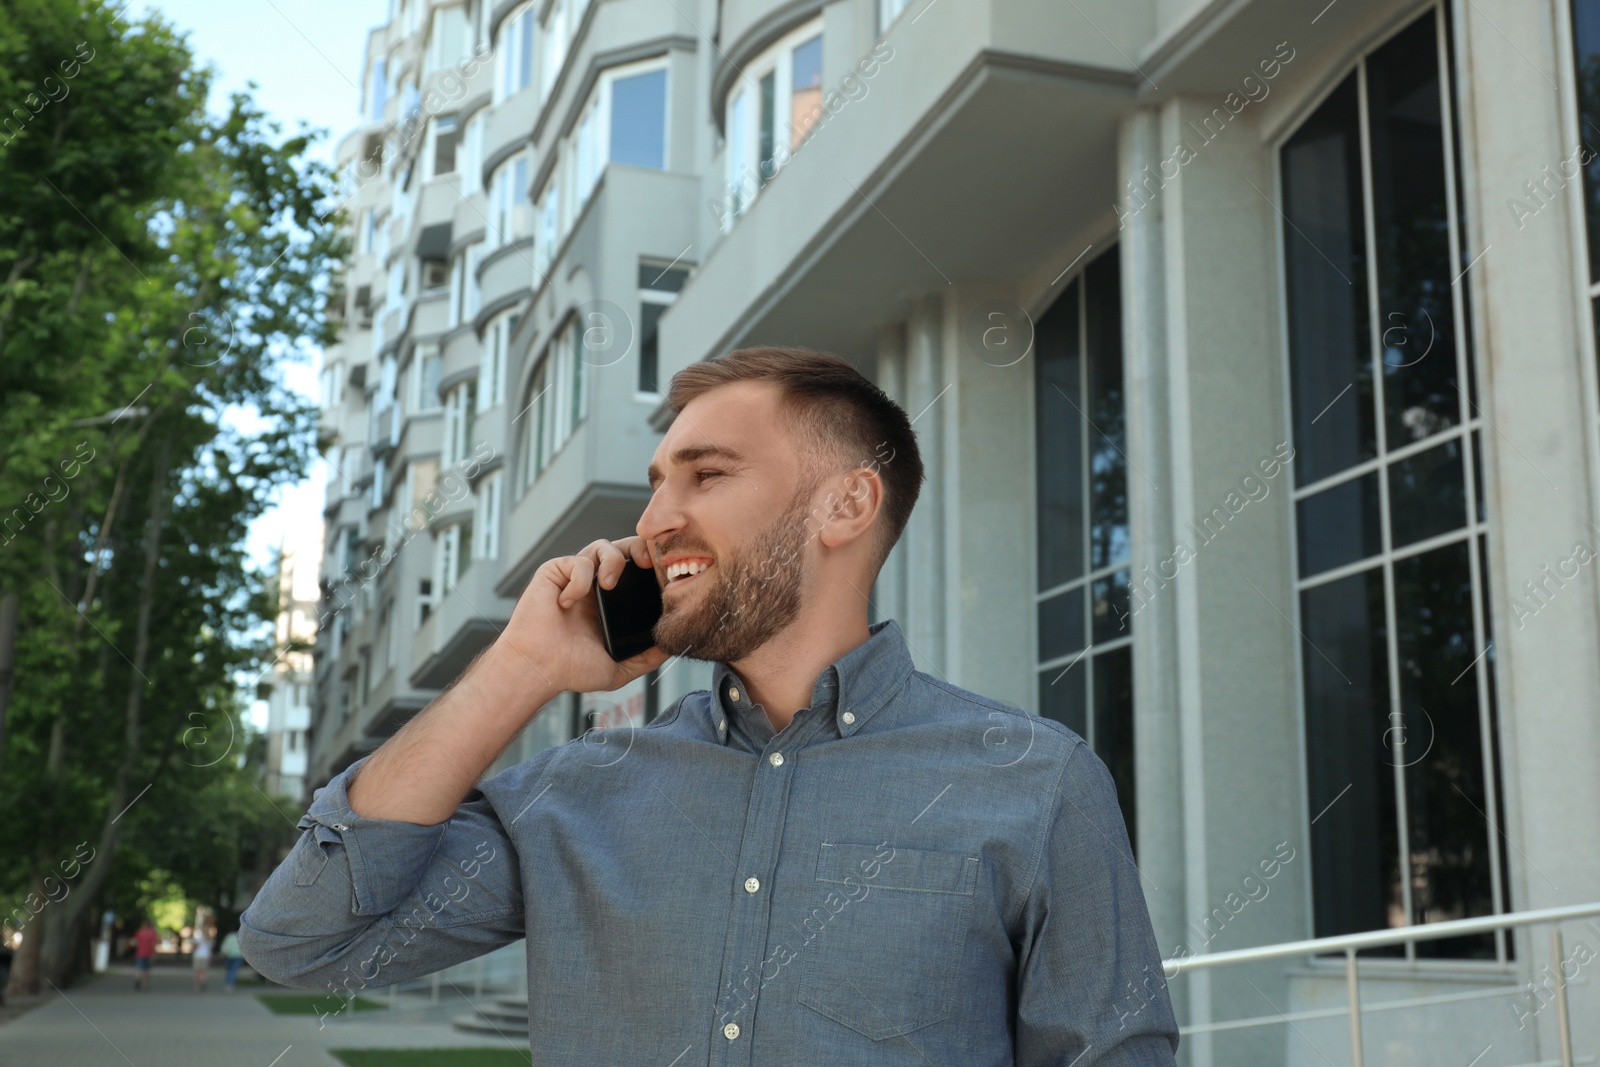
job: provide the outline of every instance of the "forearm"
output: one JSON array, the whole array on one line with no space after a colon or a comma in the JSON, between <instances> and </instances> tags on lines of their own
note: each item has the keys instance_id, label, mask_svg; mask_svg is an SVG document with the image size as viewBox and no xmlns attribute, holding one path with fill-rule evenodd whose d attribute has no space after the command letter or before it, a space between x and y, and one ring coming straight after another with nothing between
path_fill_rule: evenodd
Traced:
<instances>
[{"instance_id":1,"label":"forearm","mask_svg":"<svg viewBox=\"0 0 1600 1067\"><path fill-rule=\"evenodd\" d=\"M348 790L350 809L361 817L434 825L449 818L490 765L540 709L560 692L526 656L498 641L476 659L457 682L408 723L363 764Z\"/></svg>"}]
</instances>

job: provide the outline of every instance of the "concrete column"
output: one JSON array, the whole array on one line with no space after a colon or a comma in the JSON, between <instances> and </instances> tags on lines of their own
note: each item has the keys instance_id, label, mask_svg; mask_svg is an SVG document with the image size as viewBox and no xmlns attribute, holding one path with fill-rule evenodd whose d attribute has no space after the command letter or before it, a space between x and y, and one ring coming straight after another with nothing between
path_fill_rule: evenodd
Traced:
<instances>
[{"instance_id":1,"label":"concrete column","mask_svg":"<svg viewBox=\"0 0 1600 1067\"><path fill-rule=\"evenodd\" d=\"M884 327L879 334L875 382L891 399L906 407L906 353L904 324L898 323ZM904 534L880 571L874 593L877 619L894 619L904 628L906 617L905 592L906 555ZM914 408L907 414L916 415Z\"/></svg>"},{"instance_id":2,"label":"concrete column","mask_svg":"<svg viewBox=\"0 0 1600 1067\"><path fill-rule=\"evenodd\" d=\"M941 504L945 533L945 643L952 683L1035 712L1037 707L1035 608L1033 361L1022 347L1032 332L1008 290L956 284L941 291L940 336L948 391L921 419L940 414L945 487ZM984 336L997 328L1008 331L1003 344L985 345Z\"/></svg>"},{"instance_id":3,"label":"concrete column","mask_svg":"<svg viewBox=\"0 0 1600 1067\"><path fill-rule=\"evenodd\" d=\"M1151 481L1131 473L1128 480L1132 575L1154 574L1169 556L1177 527L1173 519L1169 370L1166 355L1166 293L1164 284L1163 207L1159 197L1148 209L1126 214L1119 234L1122 282L1124 369L1128 457ZM1184 922L1183 770L1178 715L1177 624L1174 597L1152 596L1134 620L1134 739L1141 870L1158 942L1167 956L1189 939ZM1161 155L1159 112L1145 109L1129 117L1120 132L1119 190L1136 181L1143 166L1155 167ZM1121 202L1118 212L1127 212L1129 204Z\"/></svg>"},{"instance_id":4,"label":"concrete column","mask_svg":"<svg viewBox=\"0 0 1600 1067\"><path fill-rule=\"evenodd\" d=\"M946 531L943 524L945 490L944 433L948 396L933 403L947 384L939 338L938 298L925 298L916 302L906 325L904 405L914 424L927 477L908 523L904 544L905 592L901 625L917 668L944 678L952 668L945 644L944 607L944 543Z\"/></svg>"},{"instance_id":5,"label":"concrete column","mask_svg":"<svg viewBox=\"0 0 1600 1067\"><path fill-rule=\"evenodd\" d=\"M1169 598L1176 653L1176 710L1181 759L1185 942L1194 952L1218 951L1305 937L1309 850L1303 835L1303 775L1297 683L1289 510L1292 471L1283 470L1268 482L1269 495L1241 506L1243 478L1262 480L1258 464L1288 438L1278 298L1276 210L1263 194L1273 188L1272 155L1247 116L1206 142L1197 131L1215 101L1179 97L1162 106L1160 149L1187 142L1196 153L1158 193L1165 309L1167 431L1170 447L1166 485L1148 471L1130 471L1129 483L1170 497L1170 528L1158 550L1167 559L1182 544L1191 556L1139 615ZM1189 985L1194 1020L1258 1015L1263 1005L1245 978L1276 999L1286 987L1281 966L1241 968ZM1295 860L1276 876L1269 898L1241 912L1223 930L1206 933L1201 920L1229 899L1281 841L1295 848ZM1217 1038L1218 1061L1245 1062L1281 1047L1281 1035ZM1220 507L1233 516L1205 540L1190 524ZM1196 1042L1195 1064L1207 1063L1207 1042Z\"/></svg>"},{"instance_id":6,"label":"concrete column","mask_svg":"<svg viewBox=\"0 0 1600 1067\"><path fill-rule=\"evenodd\" d=\"M1484 485L1491 522L1490 577L1507 824L1500 846L1510 849L1511 907L1521 910L1594 901L1600 896L1600 713L1600 560L1575 563L1575 545L1600 550L1595 466L1596 404L1580 180L1561 180L1562 162L1572 156L1579 140L1564 3L1530 8L1506 0L1482 0L1461 10L1457 44L1470 80L1459 104L1472 257L1483 254L1466 276L1473 295L1485 456ZM1592 983L1570 987L1575 1048L1592 1050L1600 1040L1600 992ZM1548 977L1548 933L1542 928L1521 939L1519 956ZM1553 1008L1539 1012L1542 1057L1555 1055ZM1597 947L1592 929L1569 925L1568 952L1576 940ZM1600 148L1593 130L1584 130L1582 141Z\"/></svg>"}]
</instances>

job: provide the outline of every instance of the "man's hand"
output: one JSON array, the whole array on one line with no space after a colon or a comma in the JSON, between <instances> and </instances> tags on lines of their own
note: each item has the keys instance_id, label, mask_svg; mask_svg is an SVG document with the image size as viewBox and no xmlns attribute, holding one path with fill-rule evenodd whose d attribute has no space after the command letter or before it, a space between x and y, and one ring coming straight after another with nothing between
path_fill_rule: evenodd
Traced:
<instances>
[{"instance_id":1,"label":"man's hand","mask_svg":"<svg viewBox=\"0 0 1600 1067\"><path fill-rule=\"evenodd\" d=\"M612 690L660 665L669 657L656 647L617 664L605 650L592 589L597 573L603 587L614 587L628 556L650 567L648 547L636 536L617 542L598 540L576 555L547 561L537 571L515 607L508 627L457 681L373 754L348 785L350 809L360 817L436 825L451 817L473 785L537 711L565 691L590 692Z\"/></svg>"},{"instance_id":2,"label":"man's hand","mask_svg":"<svg viewBox=\"0 0 1600 1067\"><path fill-rule=\"evenodd\" d=\"M520 597L507 626L496 642L497 650L511 667L524 662L549 686L560 691L593 692L614 690L664 663L669 657L660 649L654 647L619 663L606 651L593 590L596 579L606 590L614 587L629 559L648 569L653 566L646 540L632 535L619 541L597 540L574 555L549 560L540 566Z\"/></svg>"}]
</instances>

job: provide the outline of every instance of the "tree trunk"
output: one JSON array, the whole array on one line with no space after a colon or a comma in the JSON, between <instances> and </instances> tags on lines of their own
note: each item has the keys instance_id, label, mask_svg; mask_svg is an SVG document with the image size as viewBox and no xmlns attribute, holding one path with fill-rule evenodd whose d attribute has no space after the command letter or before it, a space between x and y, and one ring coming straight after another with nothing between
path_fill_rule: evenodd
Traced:
<instances>
[{"instance_id":1,"label":"tree trunk","mask_svg":"<svg viewBox=\"0 0 1600 1067\"><path fill-rule=\"evenodd\" d=\"M0 592L0 774L2 774L5 750L5 725L14 674L15 641L18 611L18 595L12 591Z\"/></svg>"},{"instance_id":2,"label":"tree trunk","mask_svg":"<svg viewBox=\"0 0 1600 1067\"><path fill-rule=\"evenodd\" d=\"M130 682L125 708L124 753L115 775L112 794L98 838L93 861L85 865L81 879L68 897L51 907L60 912L45 928L39 970L59 986L67 980L73 968L74 931L86 910L92 907L109 874L122 832L120 820L130 802L130 779L139 761L144 691L148 682L142 673L149 661L150 625L160 553L161 531L167 514L170 442L163 440L157 450L143 550L144 557L131 665L136 675Z\"/></svg>"}]
</instances>

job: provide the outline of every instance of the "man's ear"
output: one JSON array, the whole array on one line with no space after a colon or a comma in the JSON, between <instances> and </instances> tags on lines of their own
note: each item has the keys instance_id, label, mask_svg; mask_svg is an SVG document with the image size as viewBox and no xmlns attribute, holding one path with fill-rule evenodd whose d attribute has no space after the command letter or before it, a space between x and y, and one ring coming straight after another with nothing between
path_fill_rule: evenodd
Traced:
<instances>
[{"instance_id":1,"label":"man's ear","mask_svg":"<svg viewBox=\"0 0 1600 1067\"><path fill-rule=\"evenodd\" d=\"M824 498L826 506L817 536L824 546L831 548L843 547L863 536L873 528L883 504L883 485L881 477L874 468L860 467L849 472L830 484Z\"/></svg>"}]
</instances>

